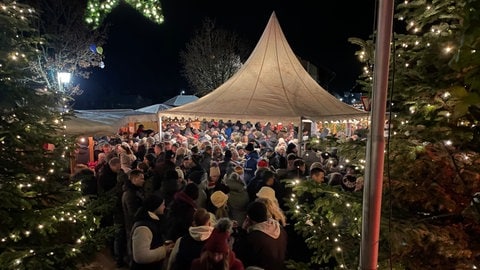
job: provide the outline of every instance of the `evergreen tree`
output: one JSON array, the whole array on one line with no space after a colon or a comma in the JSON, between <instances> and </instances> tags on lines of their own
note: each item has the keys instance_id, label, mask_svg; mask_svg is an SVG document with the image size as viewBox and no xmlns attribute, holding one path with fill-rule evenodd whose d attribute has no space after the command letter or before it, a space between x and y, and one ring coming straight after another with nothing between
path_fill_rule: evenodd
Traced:
<instances>
[{"instance_id":1,"label":"evergreen tree","mask_svg":"<svg viewBox=\"0 0 480 270\"><path fill-rule=\"evenodd\" d=\"M3 1L0 7L0 90L0 261L0 269L75 269L77 263L87 258L90 252L95 252L98 238L98 219L89 207L88 198L82 196L79 182L70 181L69 166L70 155L74 148L74 141L64 134L63 121L69 114L65 101L70 98L56 88L30 80L39 74L32 73L31 63L38 55L40 46L45 43L35 26L39 16L33 8L13 1Z\"/></svg>"},{"instance_id":2,"label":"evergreen tree","mask_svg":"<svg viewBox=\"0 0 480 270\"><path fill-rule=\"evenodd\" d=\"M391 57L389 109L390 135L387 139L379 255L379 269L390 267L396 269L476 269L480 264L479 183L480 174L479 137L479 93L480 0L444 1L413 0L409 1L399 1L395 11L396 25ZM293 210L289 213L298 221L296 225L313 247L317 247L312 263L330 257L335 257L339 267L352 269L357 267L358 263L361 224L356 221L362 217L357 205L362 203L362 198L351 193L339 192L337 200L330 199L332 187L323 186L312 189L314 194L325 194L315 201L314 207L300 203L295 199L309 188L306 183L295 184L291 182L295 194L290 203ZM358 54L367 65L366 72L360 79L366 90L371 90L374 42L351 39L353 43L363 46ZM321 148L334 145L339 148L338 154L348 160L360 161L359 148L363 142L353 141L338 141L331 139L318 142ZM344 205L348 202L351 206L345 211ZM343 219L345 223L337 223L336 219Z\"/></svg>"}]
</instances>

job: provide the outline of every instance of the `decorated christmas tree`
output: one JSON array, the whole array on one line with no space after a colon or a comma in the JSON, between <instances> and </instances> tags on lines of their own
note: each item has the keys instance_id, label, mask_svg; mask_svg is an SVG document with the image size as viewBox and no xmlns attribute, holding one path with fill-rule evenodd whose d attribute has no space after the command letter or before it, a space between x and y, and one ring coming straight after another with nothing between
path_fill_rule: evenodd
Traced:
<instances>
[{"instance_id":1,"label":"decorated christmas tree","mask_svg":"<svg viewBox=\"0 0 480 270\"><path fill-rule=\"evenodd\" d=\"M39 33L38 24L39 16L31 6L23 5L13 1L4 1L0 6L0 90L0 244L0 269L75 269L77 264L94 252L98 243L102 242L98 228L98 219L92 208L94 204L89 202L88 197L82 196L80 182L71 180L69 163L74 146L74 140L65 134L64 120L72 114L67 103L71 97L65 92L61 91L58 84L49 84L36 73L31 62L38 61L41 50L49 42Z\"/></svg>"},{"instance_id":2,"label":"decorated christmas tree","mask_svg":"<svg viewBox=\"0 0 480 270\"><path fill-rule=\"evenodd\" d=\"M378 264L380 269L390 267L394 269L475 269L480 266L480 192L479 120L480 116L480 68L480 1L433 1L415 0L411 1L398 1L395 11L395 26L392 45L388 112L388 136L386 140L382 211ZM302 182L289 181L295 193L289 203L297 231L301 232L314 255L308 267L335 257L337 268L353 269L358 267L360 254L362 193L350 193L331 186ZM323 150L333 146L337 147L341 167L351 163L361 170L365 160L364 141L349 139L329 138L325 140L312 140L313 144ZM366 41L352 38L352 42L361 46L357 56L366 64L365 73L359 79L365 90L371 92L373 73L374 40ZM312 203L304 203L299 199L307 192L318 198Z\"/></svg>"}]
</instances>

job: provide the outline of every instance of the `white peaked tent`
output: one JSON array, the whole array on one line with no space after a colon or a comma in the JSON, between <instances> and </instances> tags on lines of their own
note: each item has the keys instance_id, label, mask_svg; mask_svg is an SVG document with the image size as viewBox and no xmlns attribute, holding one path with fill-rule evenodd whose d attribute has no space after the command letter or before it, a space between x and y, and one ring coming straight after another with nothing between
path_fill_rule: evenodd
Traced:
<instances>
[{"instance_id":1,"label":"white peaked tent","mask_svg":"<svg viewBox=\"0 0 480 270\"><path fill-rule=\"evenodd\" d=\"M160 112L160 116L171 118L200 119L215 119L249 121L293 122L298 123L304 118L315 120L341 120L358 119L367 116L367 112L359 110L339 100L322 88L305 70L290 47L283 33L274 11L265 29L253 52L239 71L216 89L202 98L188 104Z\"/></svg>"}]
</instances>

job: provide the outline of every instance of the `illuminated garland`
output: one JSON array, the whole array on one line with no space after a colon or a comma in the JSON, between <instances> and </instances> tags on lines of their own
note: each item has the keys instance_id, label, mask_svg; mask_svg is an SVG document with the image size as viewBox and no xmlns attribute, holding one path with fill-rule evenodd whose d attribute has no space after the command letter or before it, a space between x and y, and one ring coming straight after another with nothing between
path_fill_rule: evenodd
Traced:
<instances>
[{"instance_id":1,"label":"illuminated garland","mask_svg":"<svg viewBox=\"0 0 480 270\"><path fill-rule=\"evenodd\" d=\"M85 18L86 22L91 25L95 28L101 24L105 18L113 9L119 5L120 0L108 0L104 1L100 0L89 0L87 6ZM150 20L160 25L164 20L161 5L159 0L125 0L125 2L138 11Z\"/></svg>"}]
</instances>

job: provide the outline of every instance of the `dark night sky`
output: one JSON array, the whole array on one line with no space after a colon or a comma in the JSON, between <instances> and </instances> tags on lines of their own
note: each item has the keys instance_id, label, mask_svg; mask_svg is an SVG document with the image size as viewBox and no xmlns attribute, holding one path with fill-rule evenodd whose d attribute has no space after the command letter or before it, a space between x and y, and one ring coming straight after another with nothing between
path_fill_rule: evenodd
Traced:
<instances>
[{"instance_id":1,"label":"dark night sky","mask_svg":"<svg viewBox=\"0 0 480 270\"><path fill-rule=\"evenodd\" d=\"M108 108L105 102L99 102L108 94L123 95L140 95L149 99L151 104L160 103L178 94L182 89L191 94L186 81L180 73L179 54L196 29L200 27L204 18L209 17L215 19L218 26L233 31L243 38L252 49L259 39L273 11L275 11L283 31L294 52L301 57L336 74L329 86L329 90L340 92L348 90L355 84L355 80L361 72L361 66L358 62L354 53L358 48L347 41L349 37L368 38L374 28L375 0L365 1L260 0L247 0L235 2L222 0L163 0L162 4L165 20L163 24L159 25L150 22L132 8L123 3L113 11L105 20L111 24L107 42L104 46L105 69L95 68L93 73L87 81L79 80L84 93L76 98L76 109Z\"/></svg>"}]
</instances>

